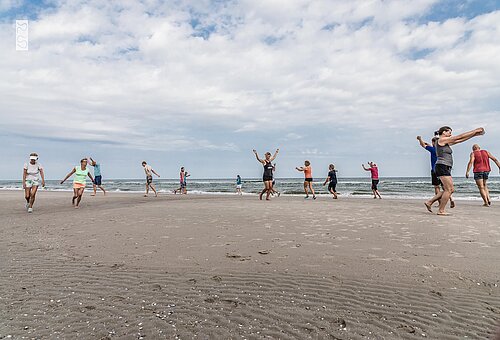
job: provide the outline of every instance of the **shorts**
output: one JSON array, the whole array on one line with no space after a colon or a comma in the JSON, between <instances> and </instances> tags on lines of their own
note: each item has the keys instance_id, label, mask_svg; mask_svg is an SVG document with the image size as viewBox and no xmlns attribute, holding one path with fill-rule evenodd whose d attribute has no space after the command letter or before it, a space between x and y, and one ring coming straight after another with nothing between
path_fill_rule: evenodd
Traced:
<instances>
[{"instance_id":1,"label":"shorts","mask_svg":"<svg viewBox=\"0 0 500 340\"><path fill-rule=\"evenodd\" d=\"M431 170L431 177L432 185L434 186L438 186L442 184L440 180L437 176L434 170Z\"/></svg>"},{"instance_id":2,"label":"shorts","mask_svg":"<svg viewBox=\"0 0 500 340\"><path fill-rule=\"evenodd\" d=\"M180 182L180 187L182 188L186 188L187 187L187 183L185 182Z\"/></svg>"},{"instance_id":3,"label":"shorts","mask_svg":"<svg viewBox=\"0 0 500 340\"><path fill-rule=\"evenodd\" d=\"M332 182L334 181L330 182L328 186L328 190L331 191L336 192L336 188L337 182Z\"/></svg>"},{"instance_id":4,"label":"shorts","mask_svg":"<svg viewBox=\"0 0 500 340\"><path fill-rule=\"evenodd\" d=\"M100 176L95 176L94 179L94 184L98 186L100 186L102 183L102 176L98 175Z\"/></svg>"},{"instance_id":5,"label":"shorts","mask_svg":"<svg viewBox=\"0 0 500 340\"><path fill-rule=\"evenodd\" d=\"M238 189L242 189L242 185L240 184L239 184L235 187Z\"/></svg>"},{"instance_id":6,"label":"shorts","mask_svg":"<svg viewBox=\"0 0 500 340\"><path fill-rule=\"evenodd\" d=\"M489 172L474 172L474 180L487 180L489 177Z\"/></svg>"},{"instance_id":7,"label":"shorts","mask_svg":"<svg viewBox=\"0 0 500 340\"><path fill-rule=\"evenodd\" d=\"M153 177L151 176L147 176L146 178L146 182L148 185L152 183L153 181Z\"/></svg>"},{"instance_id":8,"label":"shorts","mask_svg":"<svg viewBox=\"0 0 500 340\"><path fill-rule=\"evenodd\" d=\"M451 171L452 167L447 165L441 164L436 164L435 167L435 172L437 177L446 176L451 176Z\"/></svg>"},{"instance_id":9,"label":"shorts","mask_svg":"<svg viewBox=\"0 0 500 340\"><path fill-rule=\"evenodd\" d=\"M377 184L378 186L379 180L377 179L372 179L372 187L371 185L372 190L378 190Z\"/></svg>"},{"instance_id":10,"label":"shorts","mask_svg":"<svg viewBox=\"0 0 500 340\"><path fill-rule=\"evenodd\" d=\"M75 183L74 181L73 185L73 189L78 189L85 188L86 185L83 183Z\"/></svg>"},{"instance_id":11,"label":"shorts","mask_svg":"<svg viewBox=\"0 0 500 340\"><path fill-rule=\"evenodd\" d=\"M38 186L40 185L39 181L35 180L26 180L25 183L26 188L30 188L33 187Z\"/></svg>"},{"instance_id":12,"label":"shorts","mask_svg":"<svg viewBox=\"0 0 500 340\"><path fill-rule=\"evenodd\" d=\"M305 182L313 182L313 178L305 178Z\"/></svg>"},{"instance_id":13,"label":"shorts","mask_svg":"<svg viewBox=\"0 0 500 340\"><path fill-rule=\"evenodd\" d=\"M273 177L267 176L263 176L263 180L264 182L269 181L273 181Z\"/></svg>"}]
</instances>

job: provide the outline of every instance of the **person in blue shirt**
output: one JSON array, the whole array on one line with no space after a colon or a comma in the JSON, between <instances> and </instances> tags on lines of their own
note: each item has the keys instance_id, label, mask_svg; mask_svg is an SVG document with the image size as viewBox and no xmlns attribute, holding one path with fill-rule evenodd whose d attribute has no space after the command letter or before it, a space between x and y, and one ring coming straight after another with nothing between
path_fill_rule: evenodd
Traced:
<instances>
[{"instance_id":1,"label":"person in blue shirt","mask_svg":"<svg viewBox=\"0 0 500 340\"><path fill-rule=\"evenodd\" d=\"M242 195L242 180L240 176L241 175L237 175L236 182L236 190L237 194Z\"/></svg>"},{"instance_id":2,"label":"person in blue shirt","mask_svg":"<svg viewBox=\"0 0 500 340\"><path fill-rule=\"evenodd\" d=\"M97 191L97 187L102 190L104 195L106 195L106 192L102 185L102 178L100 166L100 163L98 163L90 157L89 156L90 163L89 161L90 164L94 169L93 194L92 193L91 196L95 196Z\"/></svg>"},{"instance_id":3,"label":"person in blue shirt","mask_svg":"<svg viewBox=\"0 0 500 340\"><path fill-rule=\"evenodd\" d=\"M431 169L431 180L435 190L435 196L441 191L442 184L440 180L437 176L435 172L435 167L437 160L436 148L435 145L439 137L435 136L432 139L431 144L427 143L423 141L421 136L417 136L417 139L422 147L430 153ZM450 208L454 208L455 204L454 200L450 196Z\"/></svg>"}]
</instances>

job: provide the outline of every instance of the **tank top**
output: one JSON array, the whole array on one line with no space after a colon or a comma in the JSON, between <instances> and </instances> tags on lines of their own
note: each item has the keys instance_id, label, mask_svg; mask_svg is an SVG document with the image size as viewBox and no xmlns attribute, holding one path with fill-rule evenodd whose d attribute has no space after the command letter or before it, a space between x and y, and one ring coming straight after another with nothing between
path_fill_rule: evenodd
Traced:
<instances>
[{"instance_id":1,"label":"tank top","mask_svg":"<svg viewBox=\"0 0 500 340\"><path fill-rule=\"evenodd\" d=\"M264 168L264 172L263 177L268 177L272 178L273 176L273 165L269 162L265 161L267 162L263 165Z\"/></svg>"},{"instance_id":2,"label":"tank top","mask_svg":"<svg viewBox=\"0 0 500 340\"><path fill-rule=\"evenodd\" d=\"M488 153L486 150L477 150L473 152L474 156L474 163L473 172L489 172L491 171Z\"/></svg>"},{"instance_id":3,"label":"tank top","mask_svg":"<svg viewBox=\"0 0 500 340\"><path fill-rule=\"evenodd\" d=\"M76 168L75 166L75 174L73 182L76 183L82 184L86 184L86 180L89 171L87 167L85 170L81 170L81 166L77 166Z\"/></svg>"},{"instance_id":4,"label":"tank top","mask_svg":"<svg viewBox=\"0 0 500 340\"><path fill-rule=\"evenodd\" d=\"M436 148L437 159L436 164L441 164L452 167L453 165L453 160L452 151L451 147L447 144L444 146L440 146L438 142L437 142L435 146Z\"/></svg>"},{"instance_id":5,"label":"tank top","mask_svg":"<svg viewBox=\"0 0 500 340\"><path fill-rule=\"evenodd\" d=\"M305 178L312 178L312 168L311 166L307 166L304 168L304 172Z\"/></svg>"}]
</instances>

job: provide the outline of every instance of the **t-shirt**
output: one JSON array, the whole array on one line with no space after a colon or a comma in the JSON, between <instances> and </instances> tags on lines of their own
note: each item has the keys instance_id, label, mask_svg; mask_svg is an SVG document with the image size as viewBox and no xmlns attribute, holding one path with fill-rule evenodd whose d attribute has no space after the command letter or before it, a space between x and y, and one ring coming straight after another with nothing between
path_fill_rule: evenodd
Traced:
<instances>
[{"instance_id":1,"label":"t-shirt","mask_svg":"<svg viewBox=\"0 0 500 340\"><path fill-rule=\"evenodd\" d=\"M335 182L335 183L337 182L336 171L337 170L333 170L328 172L328 176L330 180L330 182Z\"/></svg>"},{"instance_id":2,"label":"t-shirt","mask_svg":"<svg viewBox=\"0 0 500 340\"><path fill-rule=\"evenodd\" d=\"M75 169L75 173L73 183L86 184L86 179L88 175L89 171L90 170L86 167L84 171L81 167L82 166L76 166Z\"/></svg>"},{"instance_id":3,"label":"t-shirt","mask_svg":"<svg viewBox=\"0 0 500 340\"><path fill-rule=\"evenodd\" d=\"M101 176L100 164L98 163L97 162L94 166L94 176Z\"/></svg>"},{"instance_id":4,"label":"t-shirt","mask_svg":"<svg viewBox=\"0 0 500 340\"><path fill-rule=\"evenodd\" d=\"M39 181L40 179L40 170L44 170L43 169L42 165L37 162L34 163L36 164L26 163L24 165L24 169L28 171L27 172L26 180Z\"/></svg>"},{"instance_id":5,"label":"t-shirt","mask_svg":"<svg viewBox=\"0 0 500 340\"><path fill-rule=\"evenodd\" d=\"M371 178L375 180L379 179L378 172L378 167L372 167L369 169L371 173Z\"/></svg>"},{"instance_id":6,"label":"t-shirt","mask_svg":"<svg viewBox=\"0 0 500 340\"><path fill-rule=\"evenodd\" d=\"M305 167L304 168L304 172L305 178L312 178L312 168L311 166L307 166Z\"/></svg>"},{"instance_id":7,"label":"t-shirt","mask_svg":"<svg viewBox=\"0 0 500 340\"><path fill-rule=\"evenodd\" d=\"M435 165L437 161L437 159L436 148L432 146L427 145L426 147L425 145L425 149L430 152L431 158L431 168L434 172L435 168Z\"/></svg>"},{"instance_id":8,"label":"t-shirt","mask_svg":"<svg viewBox=\"0 0 500 340\"><path fill-rule=\"evenodd\" d=\"M148 176L152 177L152 167L150 165L146 165L145 164L144 169L146 176Z\"/></svg>"}]
</instances>

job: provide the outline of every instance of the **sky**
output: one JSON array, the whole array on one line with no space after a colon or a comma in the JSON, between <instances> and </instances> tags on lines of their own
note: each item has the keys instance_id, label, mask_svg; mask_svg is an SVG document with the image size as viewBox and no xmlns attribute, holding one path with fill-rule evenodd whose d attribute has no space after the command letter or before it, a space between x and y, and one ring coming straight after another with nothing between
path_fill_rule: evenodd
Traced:
<instances>
[{"instance_id":1,"label":"sky","mask_svg":"<svg viewBox=\"0 0 500 340\"><path fill-rule=\"evenodd\" d=\"M185 166L194 178L262 177L262 167L255 159L252 148L261 154L279 149L276 177L301 177L295 169L307 159L312 163L314 177L326 177L328 164L335 163L340 178L369 176L361 167L362 162L375 161L379 166L381 176L429 176L429 154L418 145L415 137L420 134L427 141L440 126L449 125L456 134L482 126L487 131L485 135L454 147L455 164L454 176L463 176L472 144L476 142L495 155L500 155L500 2L495 0L417 0L308 1L304 0L198 0L194 1L126 0L0 0L0 158L0 179L21 179L23 166L31 152L37 152L48 178L60 179L84 157L90 156L102 163L103 178L140 178L144 176L141 163L144 159L164 178L177 178L180 166ZM29 51L15 51L15 19L29 19Z\"/></svg>"}]
</instances>

